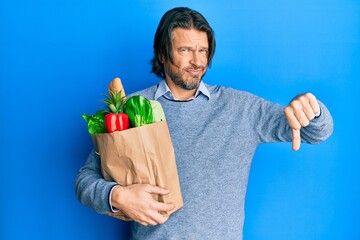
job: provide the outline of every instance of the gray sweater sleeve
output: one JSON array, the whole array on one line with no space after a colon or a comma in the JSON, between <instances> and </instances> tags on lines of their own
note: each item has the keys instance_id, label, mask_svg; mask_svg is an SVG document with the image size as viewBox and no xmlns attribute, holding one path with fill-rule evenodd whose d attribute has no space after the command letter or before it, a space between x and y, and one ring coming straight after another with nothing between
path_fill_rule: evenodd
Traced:
<instances>
[{"instance_id":1,"label":"gray sweater sleeve","mask_svg":"<svg viewBox=\"0 0 360 240\"><path fill-rule=\"evenodd\" d=\"M79 171L76 178L75 183L75 192L78 199L81 203L93 209L98 213L103 214L110 213L111 211L109 203L109 196L111 189L118 183L114 182L107 182L103 177L101 173L100 157L92 150L85 164Z\"/></svg>"},{"instance_id":2,"label":"gray sweater sleeve","mask_svg":"<svg viewBox=\"0 0 360 240\"><path fill-rule=\"evenodd\" d=\"M268 142L292 142L292 132L290 127L287 122L284 112L284 107L278 104L274 104L270 102L260 99L259 109L254 114L255 118L258 118L257 124L253 126L259 137L259 143ZM328 109L322 102L318 101L320 106L321 112L320 116L312 120L308 126L301 128L301 138L302 142L313 144L317 144L325 140L332 134L333 130L333 120L331 115Z\"/></svg>"}]
</instances>

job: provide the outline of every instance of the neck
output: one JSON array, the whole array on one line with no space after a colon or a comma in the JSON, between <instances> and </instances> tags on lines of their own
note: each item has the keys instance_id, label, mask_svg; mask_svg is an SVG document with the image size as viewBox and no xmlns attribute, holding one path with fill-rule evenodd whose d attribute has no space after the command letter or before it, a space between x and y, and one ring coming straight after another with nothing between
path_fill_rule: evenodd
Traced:
<instances>
[{"instance_id":1,"label":"neck","mask_svg":"<svg viewBox=\"0 0 360 240\"><path fill-rule=\"evenodd\" d=\"M194 96L197 90L197 89L190 90L184 89L176 85L170 80L166 80L166 82L168 86L175 98L176 98L183 101L187 100Z\"/></svg>"}]
</instances>

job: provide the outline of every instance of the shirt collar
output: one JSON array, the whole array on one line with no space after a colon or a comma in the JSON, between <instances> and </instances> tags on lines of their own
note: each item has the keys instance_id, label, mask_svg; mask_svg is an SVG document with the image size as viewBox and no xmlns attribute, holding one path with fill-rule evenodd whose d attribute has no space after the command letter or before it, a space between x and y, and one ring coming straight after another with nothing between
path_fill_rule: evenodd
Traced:
<instances>
[{"instance_id":1,"label":"shirt collar","mask_svg":"<svg viewBox=\"0 0 360 240\"><path fill-rule=\"evenodd\" d=\"M174 101L181 101L174 96L166 83L166 81L165 80L161 80L155 93L154 99L156 100L161 97L163 96L168 99ZM201 81L199 86L195 94L196 95L192 97L185 101L189 101L192 100L196 98L201 94L202 94L208 98L209 101L210 97L210 93L208 89L205 84Z\"/></svg>"}]
</instances>

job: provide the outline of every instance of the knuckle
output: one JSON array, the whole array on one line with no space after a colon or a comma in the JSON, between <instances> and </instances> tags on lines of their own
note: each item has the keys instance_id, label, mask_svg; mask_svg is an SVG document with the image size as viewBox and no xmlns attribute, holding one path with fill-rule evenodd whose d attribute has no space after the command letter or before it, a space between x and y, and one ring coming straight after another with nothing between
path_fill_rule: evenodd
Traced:
<instances>
[{"instance_id":1,"label":"knuckle","mask_svg":"<svg viewBox=\"0 0 360 240\"><path fill-rule=\"evenodd\" d=\"M310 99L314 99L315 97L312 93L308 92L309 93L306 93L303 95Z\"/></svg>"},{"instance_id":2,"label":"knuckle","mask_svg":"<svg viewBox=\"0 0 360 240\"><path fill-rule=\"evenodd\" d=\"M302 104L299 99L292 101L290 105L294 108L292 109L296 109L294 110L301 108Z\"/></svg>"},{"instance_id":3,"label":"knuckle","mask_svg":"<svg viewBox=\"0 0 360 240\"><path fill-rule=\"evenodd\" d=\"M308 118L309 120L313 120L315 118L315 114L312 112L311 111L308 115Z\"/></svg>"},{"instance_id":4,"label":"knuckle","mask_svg":"<svg viewBox=\"0 0 360 240\"><path fill-rule=\"evenodd\" d=\"M166 220L165 218L162 218L158 220L159 225L160 224L164 224Z\"/></svg>"},{"instance_id":5,"label":"knuckle","mask_svg":"<svg viewBox=\"0 0 360 240\"><path fill-rule=\"evenodd\" d=\"M309 120L307 118L303 117L302 117L298 119L298 124L300 128L303 127L307 126L309 124Z\"/></svg>"},{"instance_id":6,"label":"knuckle","mask_svg":"<svg viewBox=\"0 0 360 240\"><path fill-rule=\"evenodd\" d=\"M290 128L294 130L300 130L302 126L300 122L296 120L297 121L293 121L289 123Z\"/></svg>"},{"instance_id":7,"label":"knuckle","mask_svg":"<svg viewBox=\"0 0 360 240\"><path fill-rule=\"evenodd\" d=\"M139 222L145 222L145 217L141 215L139 216L138 214L137 219Z\"/></svg>"},{"instance_id":8,"label":"knuckle","mask_svg":"<svg viewBox=\"0 0 360 240\"><path fill-rule=\"evenodd\" d=\"M156 207L157 207L155 202L150 202L148 206L150 209L156 209Z\"/></svg>"},{"instance_id":9,"label":"knuckle","mask_svg":"<svg viewBox=\"0 0 360 240\"><path fill-rule=\"evenodd\" d=\"M289 106L288 106L284 108L284 112L287 117L289 115L293 112L291 107Z\"/></svg>"},{"instance_id":10,"label":"knuckle","mask_svg":"<svg viewBox=\"0 0 360 240\"><path fill-rule=\"evenodd\" d=\"M298 123L294 123L292 127L291 125L292 129L296 130L300 130L301 128L301 124L297 122Z\"/></svg>"},{"instance_id":11,"label":"knuckle","mask_svg":"<svg viewBox=\"0 0 360 240\"><path fill-rule=\"evenodd\" d=\"M304 120L303 120L301 125L304 127L308 126L310 122L310 121L306 119Z\"/></svg>"},{"instance_id":12,"label":"knuckle","mask_svg":"<svg viewBox=\"0 0 360 240\"><path fill-rule=\"evenodd\" d=\"M152 211L150 208L145 210L144 209L144 213L146 216L150 216Z\"/></svg>"},{"instance_id":13,"label":"knuckle","mask_svg":"<svg viewBox=\"0 0 360 240\"><path fill-rule=\"evenodd\" d=\"M303 95L299 97L299 101L302 106L307 104L308 102L308 97L305 95Z\"/></svg>"},{"instance_id":14,"label":"knuckle","mask_svg":"<svg viewBox=\"0 0 360 240\"><path fill-rule=\"evenodd\" d=\"M155 222L154 222L149 223L153 226L155 226L159 224Z\"/></svg>"},{"instance_id":15,"label":"knuckle","mask_svg":"<svg viewBox=\"0 0 360 240\"><path fill-rule=\"evenodd\" d=\"M147 226L148 224L147 219L144 217L137 217L136 219L132 219L144 226Z\"/></svg>"},{"instance_id":16,"label":"knuckle","mask_svg":"<svg viewBox=\"0 0 360 240\"><path fill-rule=\"evenodd\" d=\"M306 98L306 94L302 94L300 95L295 99L298 100L304 100Z\"/></svg>"},{"instance_id":17,"label":"knuckle","mask_svg":"<svg viewBox=\"0 0 360 240\"><path fill-rule=\"evenodd\" d=\"M147 217L146 217L143 215L138 218L140 222L142 222L146 223L147 221Z\"/></svg>"}]
</instances>

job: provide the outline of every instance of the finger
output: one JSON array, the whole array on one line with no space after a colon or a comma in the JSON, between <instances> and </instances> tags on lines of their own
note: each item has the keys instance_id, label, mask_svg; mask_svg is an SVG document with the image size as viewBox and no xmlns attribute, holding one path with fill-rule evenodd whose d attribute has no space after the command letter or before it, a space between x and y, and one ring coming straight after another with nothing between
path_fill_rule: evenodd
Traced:
<instances>
[{"instance_id":1,"label":"finger","mask_svg":"<svg viewBox=\"0 0 360 240\"><path fill-rule=\"evenodd\" d=\"M146 188L146 191L149 193L153 193L162 195L166 195L170 193L170 190L168 189L157 186L152 185L148 184Z\"/></svg>"},{"instance_id":2,"label":"finger","mask_svg":"<svg viewBox=\"0 0 360 240\"><path fill-rule=\"evenodd\" d=\"M297 120L302 127L306 127L310 122L305 113L303 109L299 110L296 110L294 113L294 114L296 118L296 122ZM299 128L294 128L297 129Z\"/></svg>"},{"instance_id":3,"label":"finger","mask_svg":"<svg viewBox=\"0 0 360 240\"><path fill-rule=\"evenodd\" d=\"M158 224L162 224L167 220L169 216L165 214L163 216L159 211L153 210L149 210L145 212L145 214L141 220L141 221L153 226L155 226Z\"/></svg>"},{"instance_id":4,"label":"finger","mask_svg":"<svg viewBox=\"0 0 360 240\"><path fill-rule=\"evenodd\" d=\"M158 225L159 223L154 219L150 219L149 221L148 219L148 224L154 226Z\"/></svg>"},{"instance_id":5,"label":"finger","mask_svg":"<svg viewBox=\"0 0 360 240\"><path fill-rule=\"evenodd\" d=\"M148 225L156 226L158 224L157 221L154 220L152 216L143 221L142 222Z\"/></svg>"},{"instance_id":6,"label":"finger","mask_svg":"<svg viewBox=\"0 0 360 240\"><path fill-rule=\"evenodd\" d=\"M153 210L147 209L149 210L144 210L141 214L132 216L130 215L131 218L135 221L145 226L150 225L155 226L159 224L163 224L168 218L168 216L162 216L157 210Z\"/></svg>"},{"instance_id":7,"label":"finger","mask_svg":"<svg viewBox=\"0 0 360 240\"><path fill-rule=\"evenodd\" d=\"M155 216L160 214L156 211L152 210L146 210L146 212L145 210L140 218L139 216L139 222L142 222L146 224L154 226L158 224L158 222L156 220L157 216Z\"/></svg>"},{"instance_id":8,"label":"finger","mask_svg":"<svg viewBox=\"0 0 360 240\"><path fill-rule=\"evenodd\" d=\"M300 97L299 100L301 102L302 106L302 110L305 114L305 117L310 121L315 118L315 113L310 103L310 98L307 97L307 95L304 95Z\"/></svg>"},{"instance_id":9,"label":"finger","mask_svg":"<svg viewBox=\"0 0 360 240\"><path fill-rule=\"evenodd\" d=\"M148 223L143 221L136 221L139 223L144 226L148 226Z\"/></svg>"},{"instance_id":10,"label":"finger","mask_svg":"<svg viewBox=\"0 0 360 240\"><path fill-rule=\"evenodd\" d=\"M152 215L152 219L155 223L156 221L156 224L162 224L166 222L168 220L169 216L167 215L162 215L161 213L157 212Z\"/></svg>"},{"instance_id":11,"label":"finger","mask_svg":"<svg viewBox=\"0 0 360 240\"><path fill-rule=\"evenodd\" d=\"M150 219L145 215L147 214L144 213L140 214L135 214L137 215L131 214L127 214L128 216L129 217L134 221L139 223L144 226L148 226L150 224L148 219Z\"/></svg>"},{"instance_id":12,"label":"finger","mask_svg":"<svg viewBox=\"0 0 360 240\"><path fill-rule=\"evenodd\" d=\"M315 118L315 114L311 106L309 104L306 106L304 106L303 110L305 114L305 116L309 122L310 121L313 120Z\"/></svg>"},{"instance_id":13,"label":"finger","mask_svg":"<svg viewBox=\"0 0 360 240\"><path fill-rule=\"evenodd\" d=\"M135 214L134 214L127 212L126 211L126 215L134 221L139 223L144 226L148 226L149 224L154 223L151 219L149 222L149 218L150 219L148 215L145 211L143 212L139 212Z\"/></svg>"},{"instance_id":14,"label":"finger","mask_svg":"<svg viewBox=\"0 0 360 240\"><path fill-rule=\"evenodd\" d=\"M292 148L295 152L296 151L300 149L301 141L300 133L300 129L292 129Z\"/></svg>"},{"instance_id":15,"label":"finger","mask_svg":"<svg viewBox=\"0 0 360 240\"><path fill-rule=\"evenodd\" d=\"M301 127L301 126L296 117L294 113L294 111L292 107L288 106L284 109L285 116L287 120L290 127L290 128L295 129L300 129Z\"/></svg>"},{"instance_id":16,"label":"finger","mask_svg":"<svg viewBox=\"0 0 360 240\"><path fill-rule=\"evenodd\" d=\"M320 111L320 107L318 102L316 98L313 94L309 93L306 94L306 95L308 98L309 103L315 115L317 115Z\"/></svg>"},{"instance_id":17,"label":"finger","mask_svg":"<svg viewBox=\"0 0 360 240\"><path fill-rule=\"evenodd\" d=\"M289 107L293 112L296 118L296 121L300 123L301 126L306 126L309 124L309 120L304 112L304 104L307 105L308 103L307 104L305 98L303 95L294 100L290 103ZM300 127L291 127L294 129L298 129Z\"/></svg>"},{"instance_id":18,"label":"finger","mask_svg":"<svg viewBox=\"0 0 360 240\"><path fill-rule=\"evenodd\" d=\"M165 212L171 211L175 208L175 204L171 203L165 203L158 202L154 203L154 209L158 211Z\"/></svg>"}]
</instances>

